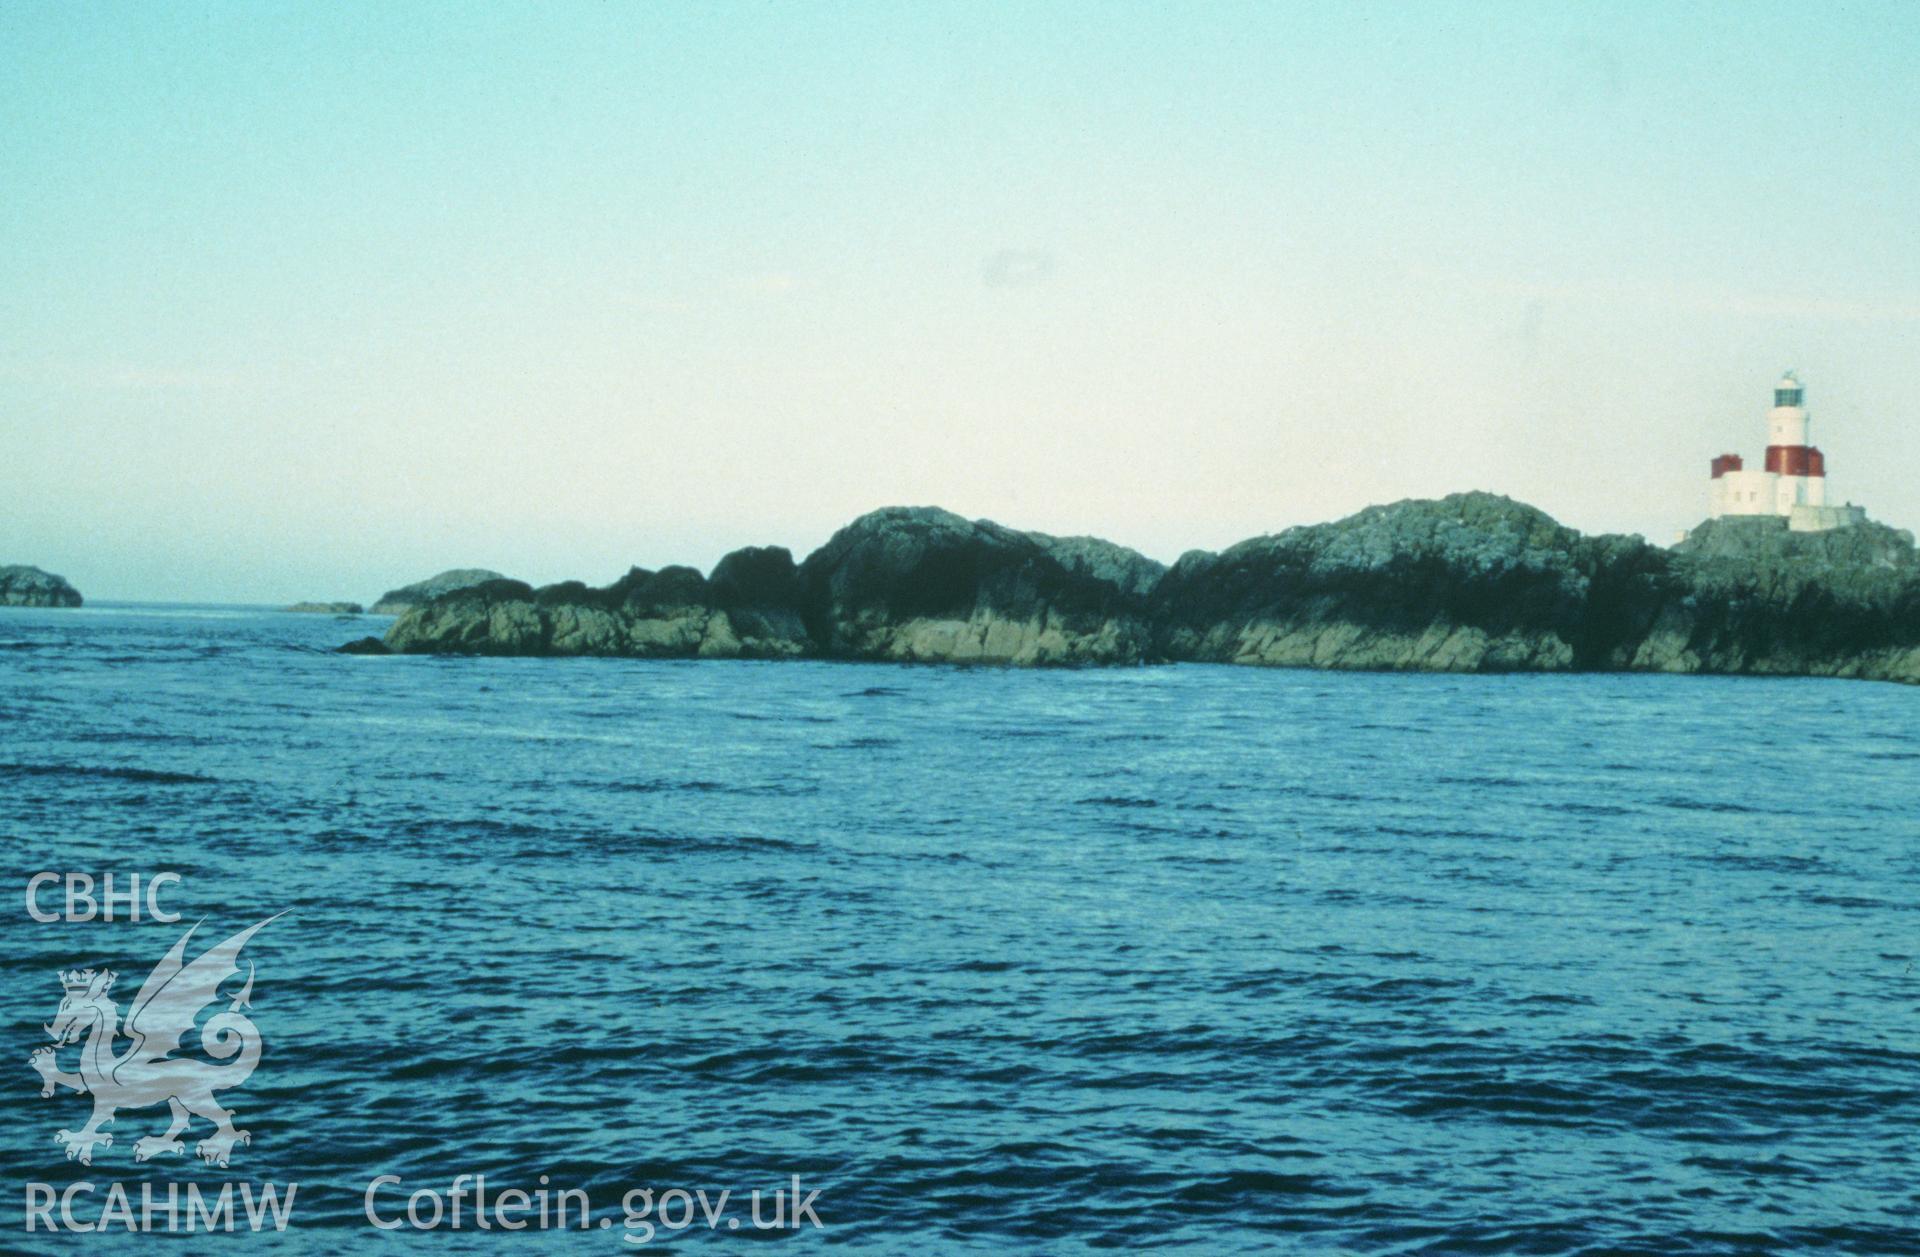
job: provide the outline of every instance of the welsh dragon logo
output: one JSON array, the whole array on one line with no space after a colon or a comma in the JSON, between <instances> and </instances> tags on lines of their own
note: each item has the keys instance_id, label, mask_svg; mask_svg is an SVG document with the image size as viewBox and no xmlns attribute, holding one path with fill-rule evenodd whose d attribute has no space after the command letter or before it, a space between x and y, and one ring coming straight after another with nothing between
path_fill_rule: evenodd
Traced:
<instances>
[{"instance_id":1,"label":"welsh dragon logo","mask_svg":"<svg viewBox=\"0 0 1920 1257\"><path fill-rule=\"evenodd\" d=\"M243 988L201 1028L201 1047L219 1064L177 1055L202 1011L218 1003L220 985L238 974L237 955L256 932L278 917L259 922L185 963L185 950L198 925L189 929L148 976L130 1006L123 1032L117 1003L109 997L117 974L110 970L62 971L60 977L65 994L52 1025L43 1026L55 1045L34 1050L29 1061L42 1078L41 1096L50 1098L60 1086L93 1097L92 1117L78 1133L61 1128L55 1136L69 1159L90 1166L94 1147L111 1147L114 1137L100 1128L114 1121L117 1110L168 1104L172 1121L165 1134L140 1137L133 1146L136 1162L185 1151L180 1138L196 1116L214 1124L215 1132L195 1145L200 1158L226 1168L234 1145L249 1143L249 1133L233 1126L233 1113L220 1104L214 1094L242 1085L257 1067L262 1043L255 1023L246 1014L253 986L252 964ZM76 1073L59 1069L58 1049L83 1041ZM116 1038L126 1039L125 1049L116 1053Z\"/></svg>"}]
</instances>

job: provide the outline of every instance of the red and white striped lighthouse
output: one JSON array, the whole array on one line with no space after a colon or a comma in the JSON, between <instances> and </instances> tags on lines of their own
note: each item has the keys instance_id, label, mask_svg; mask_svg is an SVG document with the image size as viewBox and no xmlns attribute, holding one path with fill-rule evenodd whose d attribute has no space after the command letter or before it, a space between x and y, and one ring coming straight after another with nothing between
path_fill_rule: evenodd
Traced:
<instances>
[{"instance_id":1,"label":"red and white striped lighthouse","mask_svg":"<svg viewBox=\"0 0 1920 1257\"><path fill-rule=\"evenodd\" d=\"M1801 531L1818 531L1858 522L1865 517L1862 507L1828 507L1823 453L1809 442L1809 416L1804 404L1804 388L1796 373L1790 370L1774 385L1774 405L1768 412L1768 440L1763 469L1746 469L1739 455L1727 452L1711 462L1710 516L1786 516L1790 528Z\"/></svg>"},{"instance_id":2,"label":"red and white striped lighthouse","mask_svg":"<svg viewBox=\"0 0 1920 1257\"><path fill-rule=\"evenodd\" d=\"M1825 475L1823 455L1819 449L1808 444L1808 413L1804 406L1804 389L1794 372L1788 371L1774 387L1774 406L1769 412L1769 441L1765 456L1765 470L1778 476L1777 495L1784 514L1794 505L1825 505Z\"/></svg>"}]
</instances>

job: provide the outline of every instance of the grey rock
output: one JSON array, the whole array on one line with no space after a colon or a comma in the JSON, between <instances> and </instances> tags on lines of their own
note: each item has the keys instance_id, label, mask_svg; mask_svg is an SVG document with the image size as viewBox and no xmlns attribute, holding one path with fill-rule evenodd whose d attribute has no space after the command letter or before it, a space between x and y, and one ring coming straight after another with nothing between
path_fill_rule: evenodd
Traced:
<instances>
[{"instance_id":1,"label":"grey rock","mask_svg":"<svg viewBox=\"0 0 1920 1257\"><path fill-rule=\"evenodd\" d=\"M904 661L1052 665L1131 663L1150 658L1151 642L1141 600L1109 580L1069 567L1036 537L985 520L971 521L937 508L893 507L871 512L843 528L800 566L799 577L804 618L811 638L822 654L838 658Z\"/></svg>"},{"instance_id":2,"label":"grey rock","mask_svg":"<svg viewBox=\"0 0 1920 1257\"><path fill-rule=\"evenodd\" d=\"M1348 519L1245 542L1218 555L1185 555L1155 589L1151 608L1164 656L1179 659L1314 667L1484 671L1612 670L1850 676L1920 682L1920 583L1909 535L1873 524L1821 534L1793 534L1760 521L1715 521L1693 531L1686 544L1668 552L1637 537L1580 535L1533 508L1495 495L1472 493L1368 509Z\"/></svg>"},{"instance_id":3,"label":"grey rock","mask_svg":"<svg viewBox=\"0 0 1920 1257\"><path fill-rule=\"evenodd\" d=\"M1726 517L1707 521L1689 531L1685 539L1673 547L1674 553L1705 562L1721 561L1821 573L1831 576L1845 569L1874 566L1911 571L1915 563L1915 541L1912 533L1869 520L1858 525L1817 532L1791 532L1784 517L1764 516L1760 517Z\"/></svg>"},{"instance_id":4,"label":"grey rock","mask_svg":"<svg viewBox=\"0 0 1920 1257\"><path fill-rule=\"evenodd\" d=\"M1674 574L1684 594L1663 606L1658 625L1637 648L1629 666L1649 670L1784 675L1844 676L1920 683L1920 563L1911 533L1873 522L1817 533L1793 533L1771 520L1723 519L1704 523L1673 549Z\"/></svg>"},{"instance_id":5,"label":"grey rock","mask_svg":"<svg viewBox=\"0 0 1920 1257\"><path fill-rule=\"evenodd\" d=\"M389 591L380 597L370 609L373 614L398 615L418 604L443 594L506 578L500 573L486 569L449 569L424 580Z\"/></svg>"},{"instance_id":6,"label":"grey rock","mask_svg":"<svg viewBox=\"0 0 1920 1257\"><path fill-rule=\"evenodd\" d=\"M753 547L726 555L708 580L691 568L636 569L604 589L571 582L535 590L517 582L493 581L439 595L403 614L388 631L385 643L396 652L778 658L805 656L857 659L1049 665L1132 662L1147 658L1151 642L1138 595L1088 570L1096 563L1138 579L1142 559L1121 548L1089 543L1067 546L1073 566L1055 556L1061 543L931 508L892 508L865 515L846 527L798 568L783 547Z\"/></svg>"},{"instance_id":7,"label":"grey rock","mask_svg":"<svg viewBox=\"0 0 1920 1257\"><path fill-rule=\"evenodd\" d=\"M1287 666L1458 671L1559 670L1592 665L1599 643L1590 604L1598 553L1610 548L1632 557L1646 544L1635 539L1584 539L1534 508L1497 495L1467 492L1436 501L1408 501L1372 508L1335 523L1302 527L1241 543L1219 554L1189 553L1156 585L1150 605L1164 654L1171 658Z\"/></svg>"},{"instance_id":8,"label":"grey rock","mask_svg":"<svg viewBox=\"0 0 1920 1257\"><path fill-rule=\"evenodd\" d=\"M798 570L790 553L785 547L748 547L726 555L716 566L709 581L709 593L714 606L726 615L729 628L740 640L743 654L766 658L811 654L812 645L800 613Z\"/></svg>"},{"instance_id":9,"label":"grey rock","mask_svg":"<svg viewBox=\"0 0 1920 1257\"><path fill-rule=\"evenodd\" d=\"M359 615L365 613L362 604L344 601L332 602L309 602L296 603L285 607L285 611L299 613L347 615Z\"/></svg>"},{"instance_id":10,"label":"grey rock","mask_svg":"<svg viewBox=\"0 0 1920 1257\"><path fill-rule=\"evenodd\" d=\"M63 578L33 566L21 565L0 566L0 606L77 607L83 605L82 594Z\"/></svg>"},{"instance_id":11,"label":"grey rock","mask_svg":"<svg viewBox=\"0 0 1920 1257\"><path fill-rule=\"evenodd\" d=\"M1168 569L1166 565L1122 545L1092 536L1059 537L1031 531L1024 534L1037 542L1067 569L1114 585L1126 593L1139 597L1149 595Z\"/></svg>"},{"instance_id":12,"label":"grey rock","mask_svg":"<svg viewBox=\"0 0 1920 1257\"><path fill-rule=\"evenodd\" d=\"M843 659L1029 665L1124 664L1168 660L1283 666L1476 672L1606 670L1841 676L1920 682L1920 565L1911 535L1871 523L1823 534L1796 534L1760 521L1714 521L1670 551L1635 536L1584 536L1530 506L1484 492L1368 508L1346 519L1252 539L1219 553L1189 552L1170 569L1095 539L1046 537L932 508L887 508L855 519L797 567L783 548L736 550L704 578L692 568L636 569L604 589L571 582L539 590L504 579L442 594L408 611L390 627L384 645L399 652Z\"/></svg>"},{"instance_id":13,"label":"grey rock","mask_svg":"<svg viewBox=\"0 0 1920 1257\"><path fill-rule=\"evenodd\" d=\"M640 657L780 658L806 654L810 645L792 598L792 559L785 550L735 552L716 567L717 586L692 568L636 569L603 589L569 581L535 590L519 581L496 580L442 594L403 613L387 631L385 645L395 653L463 653L509 655L594 655ZM786 567L786 602L781 602L780 562Z\"/></svg>"}]
</instances>

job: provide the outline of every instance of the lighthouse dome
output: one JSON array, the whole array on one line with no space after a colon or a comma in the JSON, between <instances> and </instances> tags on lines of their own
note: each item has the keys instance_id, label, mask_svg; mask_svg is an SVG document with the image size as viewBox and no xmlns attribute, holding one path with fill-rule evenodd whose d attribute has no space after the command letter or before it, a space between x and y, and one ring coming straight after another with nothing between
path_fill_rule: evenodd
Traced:
<instances>
[{"instance_id":1,"label":"lighthouse dome","mask_svg":"<svg viewBox=\"0 0 1920 1257\"><path fill-rule=\"evenodd\" d=\"M1789 369L1777 382L1774 389L1774 403L1776 407L1796 407L1802 405L1804 396L1804 388L1795 371Z\"/></svg>"}]
</instances>

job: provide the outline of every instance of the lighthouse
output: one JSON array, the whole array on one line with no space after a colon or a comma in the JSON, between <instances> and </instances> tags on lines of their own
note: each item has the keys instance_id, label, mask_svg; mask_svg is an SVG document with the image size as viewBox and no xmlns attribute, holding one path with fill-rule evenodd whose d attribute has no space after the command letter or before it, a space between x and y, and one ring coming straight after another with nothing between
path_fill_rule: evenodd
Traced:
<instances>
[{"instance_id":1,"label":"lighthouse","mask_svg":"<svg viewBox=\"0 0 1920 1257\"><path fill-rule=\"evenodd\" d=\"M1865 520L1864 508L1851 505L1828 506L1824 455L1809 442L1809 414L1805 404L1805 388L1795 372L1789 370L1774 386L1772 408L1767 412L1768 438L1762 469L1746 469L1740 455L1728 452L1713 459L1710 466L1709 517L1748 516L1783 518L1792 531L1819 531L1852 525Z\"/></svg>"}]
</instances>

